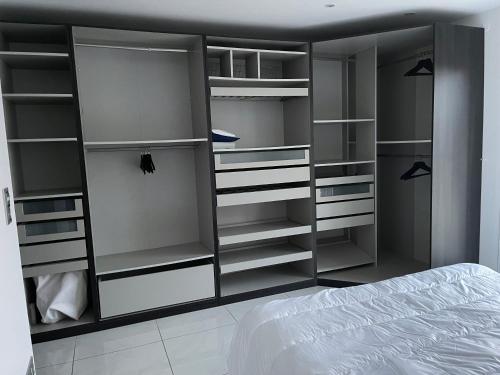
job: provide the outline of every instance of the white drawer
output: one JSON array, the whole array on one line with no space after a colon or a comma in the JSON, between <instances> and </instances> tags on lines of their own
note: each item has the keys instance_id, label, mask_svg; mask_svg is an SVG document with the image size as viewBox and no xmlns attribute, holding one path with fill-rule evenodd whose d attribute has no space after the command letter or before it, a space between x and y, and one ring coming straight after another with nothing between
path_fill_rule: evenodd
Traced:
<instances>
[{"instance_id":1,"label":"white drawer","mask_svg":"<svg viewBox=\"0 0 500 375\"><path fill-rule=\"evenodd\" d=\"M88 260L78 260L72 261L62 262L32 266L23 267L23 277L26 278L54 274L85 270L88 269Z\"/></svg>"},{"instance_id":2,"label":"white drawer","mask_svg":"<svg viewBox=\"0 0 500 375\"><path fill-rule=\"evenodd\" d=\"M360 200L341 202L320 204L316 205L316 218L325 218L339 216L354 215L364 213L369 213L374 212L374 199L366 199L364 200Z\"/></svg>"},{"instance_id":3,"label":"white drawer","mask_svg":"<svg viewBox=\"0 0 500 375\"><path fill-rule=\"evenodd\" d=\"M310 198L310 187L296 187L298 188L275 189L269 190L235 193L217 194L217 205L220 207L238 205L267 202L289 200L306 198Z\"/></svg>"},{"instance_id":4,"label":"white drawer","mask_svg":"<svg viewBox=\"0 0 500 375\"><path fill-rule=\"evenodd\" d=\"M84 223L83 219L77 219L73 220L67 220L53 221L19 224L18 227L18 235L20 244L24 244L62 240L85 237Z\"/></svg>"},{"instance_id":5,"label":"white drawer","mask_svg":"<svg viewBox=\"0 0 500 375\"><path fill-rule=\"evenodd\" d=\"M305 165L309 164L309 149L281 149L279 150L249 151L235 151L215 153L214 157L215 161L215 170L243 169L258 168L275 167L297 165Z\"/></svg>"},{"instance_id":6,"label":"white drawer","mask_svg":"<svg viewBox=\"0 0 500 375\"><path fill-rule=\"evenodd\" d=\"M99 280L99 286L101 317L104 318L167 306L215 297L214 272L212 263L199 266L191 267L110 280Z\"/></svg>"},{"instance_id":7,"label":"white drawer","mask_svg":"<svg viewBox=\"0 0 500 375\"><path fill-rule=\"evenodd\" d=\"M374 175L357 175L353 176L332 177L326 178L316 178L316 187L323 186L328 186L348 184L355 184L369 182L374 182Z\"/></svg>"},{"instance_id":8,"label":"white drawer","mask_svg":"<svg viewBox=\"0 0 500 375\"><path fill-rule=\"evenodd\" d=\"M374 183L360 183L358 184L348 184L332 186L328 186L316 188L316 201L317 203L338 201L368 198L374 198Z\"/></svg>"},{"instance_id":9,"label":"white drawer","mask_svg":"<svg viewBox=\"0 0 500 375\"><path fill-rule=\"evenodd\" d=\"M296 167L245 171L231 172L222 172L216 173L216 189L239 187L244 186L251 186L298 182L309 181L310 179L310 170L308 166L306 167Z\"/></svg>"},{"instance_id":10,"label":"white drawer","mask_svg":"<svg viewBox=\"0 0 500 375\"><path fill-rule=\"evenodd\" d=\"M82 198L65 198L63 199L24 201L15 203L16 218L18 222L24 222L48 220L53 220L83 216Z\"/></svg>"},{"instance_id":11,"label":"white drawer","mask_svg":"<svg viewBox=\"0 0 500 375\"><path fill-rule=\"evenodd\" d=\"M22 265L31 265L41 263L54 262L71 259L80 258L84 258L87 256L86 247L86 243L84 239L79 240L59 242L52 243L23 246L20 247L21 259Z\"/></svg>"},{"instance_id":12,"label":"white drawer","mask_svg":"<svg viewBox=\"0 0 500 375\"><path fill-rule=\"evenodd\" d=\"M360 226L374 224L375 220L374 214L366 214L368 215L351 216L331 219L321 220L317 221L317 231L321 231L339 229Z\"/></svg>"}]
</instances>

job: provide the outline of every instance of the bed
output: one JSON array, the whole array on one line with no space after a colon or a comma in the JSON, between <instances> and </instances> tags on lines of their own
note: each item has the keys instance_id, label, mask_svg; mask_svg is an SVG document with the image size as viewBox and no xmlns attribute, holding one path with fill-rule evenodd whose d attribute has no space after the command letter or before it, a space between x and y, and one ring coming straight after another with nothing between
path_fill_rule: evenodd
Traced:
<instances>
[{"instance_id":1,"label":"bed","mask_svg":"<svg viewBox=\"0 0 500 375\"><path fill-rule=\"evenodd\" d=\"M365 285L340 289L326 289L313 295L275 301L256 307L241 320L232 342L228 361L229 375L305 375L342 374L398 375L405 374L500 374L500 274L480 265L470 264L458 264Z\"/></svg>"}]
</instances>

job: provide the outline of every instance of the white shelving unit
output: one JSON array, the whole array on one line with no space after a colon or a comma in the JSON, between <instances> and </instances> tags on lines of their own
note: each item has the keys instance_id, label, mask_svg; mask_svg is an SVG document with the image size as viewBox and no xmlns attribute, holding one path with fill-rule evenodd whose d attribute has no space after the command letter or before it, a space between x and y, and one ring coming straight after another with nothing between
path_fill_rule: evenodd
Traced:
<instances>
[{"instance_id":1,"label":"white shelving unit","mask_svg":"<svg viewBox=\"0 0 500 375\"><path fill-rule=\"evenodd\" d=\"M220 252L220 263L221 273L224 274L281 264L310 259L312 258L312 251L305 250L290 244L276 244L272 245L268 245Z\"/></svg>"},{"instance_id":2,"label":"white shelving unit","mask_svg":"<svg viewBox=\"0 0 500 375\"><path fill-rule=\"evenodd\" d=\"M368 164L372 164L376 163L376 160L324 160L322 161L318 161L315 163L315 167L321 167L340 166L349 165Z\"/></svg>"},{"instance_id":3,"label":"white shelving unit","mask_svg":"<svg viewBox=\"0 0 500 375\"><path fill-rule=\"evenodd\" d=\"M308 88L294 87L223 87L211 86L211 97L235 98L239 98L243 99L248 98L273 97L308 97Z\"/></svg>"},{"instance_id":4,"label":"white shelving unit","mask_svg":"<svg viewBox=\"0 0 500 375\"><path fill-rule=\"evenodd\" d=\"M213 258L214 254L200 243L193 243L183 244L158 248L106 255L96 256L96 272L97 276L135 270L144 269L180 263L190 261L209 258Z\"/></svg>"}]
</instances>

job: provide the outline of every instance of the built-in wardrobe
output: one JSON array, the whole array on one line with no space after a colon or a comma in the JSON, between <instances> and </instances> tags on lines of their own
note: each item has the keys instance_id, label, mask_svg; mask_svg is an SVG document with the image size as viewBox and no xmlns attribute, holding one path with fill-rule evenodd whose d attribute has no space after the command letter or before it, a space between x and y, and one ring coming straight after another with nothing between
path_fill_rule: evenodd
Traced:
<instances>
[{"instance_id":1,"label":"built-in wardrobe","mask_svg":"<svg viewBox=\"0 0 500 375\"><path fill-rule=\"evenodd\" d=\"M328 41L277 41L99 28L1 23L0 62L1 83L26 296L34 342L88 332L320 284L341 285L374 281L452 263L477 260L478 244L482 117L482 29L441 25ZM37 277L79 272L81 290L87 295L85 311L78 320L64 319L54 324L42 324L37 309ZM212 141L212 131L235 135L232 147Z\"/></svg>"},{"instance_id":2,"label":"built-in wardrobe","mask_svg":"<svg viewBox=\"0 0 500 375\"><path fill-rule=\"evenodd\" d=\"M366 283L458 262L477 262L478 255L482 126L483 30L459 26L437 25L337 40L318 42L312 44L314 108L313 122L315 166L318 279L327 284L331 281Z\"/></svg>"}]
</instances>

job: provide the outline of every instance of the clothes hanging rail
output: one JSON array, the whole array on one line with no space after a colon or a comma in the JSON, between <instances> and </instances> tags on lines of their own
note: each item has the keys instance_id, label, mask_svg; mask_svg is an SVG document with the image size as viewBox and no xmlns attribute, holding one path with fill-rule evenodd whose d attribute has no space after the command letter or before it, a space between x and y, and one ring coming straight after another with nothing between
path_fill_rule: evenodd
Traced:
<instances>
[{"instance_id":1,"label":"clothes hanging rail","mask_svg":"<svg viewBox=\"0 0 500 375\"><path fill-rule=\"evenodd\" d=\"M434 53L432 49L428 50L422 51L421 52L399 59L380 65L377 66L378 69L388 66L406 61L429 56L432 56Z\"/></svg>"},{"instance_id":2,"label":"clothes hanging rail","mask_svg":"<svg viewBox=\"0 0 500 375\"><path fill-rule=\"evenodd\" d=\"M390 157L409 158L430 158L433 156L429 154L377 154L377 157Z\"/></svg>"},{"instance_id":3,"label":"clothes hanging rail","mask_svg":"<svg viewBox=\"0 0 500 375\"><path fill-rule=\"evenodd\" d=\"M116 49L131 50L137 51L156 52L179 53L187 53L190 51L186 49L175 49L163 48L141 47L134 46L116 45L93 44L81 43L75 43L75 46L83 47L98 48Z\"/></svg>"}]
</instances>

